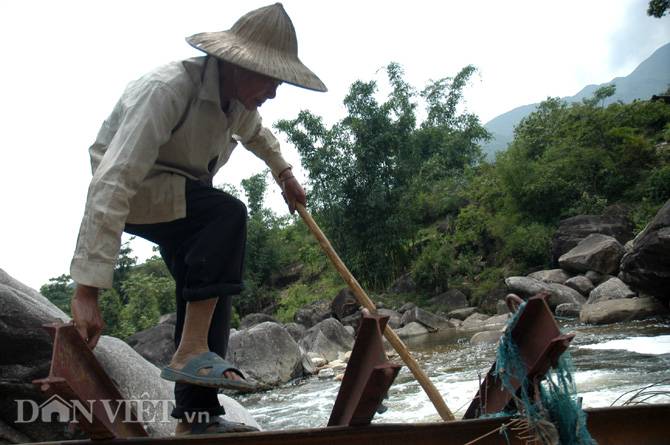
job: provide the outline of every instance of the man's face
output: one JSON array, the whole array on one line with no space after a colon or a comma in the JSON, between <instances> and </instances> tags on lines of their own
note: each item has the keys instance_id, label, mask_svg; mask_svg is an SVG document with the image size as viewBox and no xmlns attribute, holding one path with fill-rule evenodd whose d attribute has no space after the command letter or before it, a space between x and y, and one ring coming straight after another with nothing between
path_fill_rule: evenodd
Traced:
<instances>
[{"instance_id":1,"label":"man's face","mask_svg":"<svg viewBox=\"0 0 670 445\"><path fill-rule=\"evenodd\" d=\"M248 110L254 110L262 105L268 99L273 99L276 95L276 89L282 82L278 80L253 72L243 69L238 68L239 72L237 79L236 92L237 98L244 106Z\"/></svg>"}]
</instances>

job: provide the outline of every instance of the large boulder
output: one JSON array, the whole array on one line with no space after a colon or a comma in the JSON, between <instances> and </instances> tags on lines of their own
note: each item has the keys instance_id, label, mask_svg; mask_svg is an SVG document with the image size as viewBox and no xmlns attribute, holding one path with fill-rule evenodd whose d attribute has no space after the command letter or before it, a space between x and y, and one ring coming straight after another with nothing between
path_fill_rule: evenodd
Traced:
<instances>
[{"instance_id":1,"label":"large boulder","mask_svg":"<svg viewBox=\"0 0 670 445\"><path fill-rule=\"evenodd\" d=\"M394 330L398 329L402 327L402 319L403 315L396 311L389 309L377 309L377 315L389 316L388 325L389 327Z\"/></svg>"},{"instance_id":2,"label":"large boulder","mask_svg":"<svg viewBox=\"0 0 670 445\"><path fill-rule=\"evenodd\" d=\"M542 270L535 272L529 274L528 277L536 279L547 283L551 283L564 284L571 277L569 273L562 269L553 269L549 270Z\"/></svg>"},{"instance_id":3,"label":"large boulder","mask_svg":"<svg viewBox=\"0 0 670 445\"><path fill-rule=\"evenodd\" d=\"M634 320L643 320L655 316L668 314L668 308L657 300L652 297L645 297L643 298L633 298L615 299L600 301L596 303L584 305L580 314L580 320L584 323L598 325L629 321Z\"/></svg>"},{"instance_id":4,"label":"large boulder","mask_svg":"<svg viewBox=\"0 0 670 445\"><path fill-rule=\"evenodd\" d=\"M409 338L423 335L427 335L429 332L427 328L423 325L416 322L412 322L394 332L401 338Z\"/></svg>"},{"instance_id":5,"label":"large boulder","mask_svg":"<svg viewBox=\"0 0 670 445\"><path fill-rule=\"evenodd\" d=\"M547 291L550 295L546 301L552 310L556 308L559 304L570 303L580 305L585 304L586 298L578 292L567 286L555 283L548 283L529 277L509 277L504 281L510 291L526 299L536 295L541 290Z\"/></svg>"},{"instance_id":6,"label":"large boulder","mask_svg":"<svg viewBox=\"0 0 670 445\"><path fill-rule=\"evenodd\" d=\"M362 307L349 287L347 286L339 292L333 301L331 307L333 316L341 321L345 318L356 313Z\"/></svg>"},{"instance_id":7,"label":"large boulder","mask_svg":"<svg viewBox=\"0 0 670 445\"><path fill-rule=\"evenodd\" d=\"M414 293L417 291L417 287L408 274L398 279L394 282L391 285L387 290L387 293L392 294L401 294Z\"/></svg>"},{"instance_id":8,"label":"large boulder","mask_svg":"<svg viewBox=\"0 0 670 445\"><path fill-rule=\"evenodd\" d=\"M161 323L151 328L146 329L131 336L126 339L127 344L133 348L138 353L147 360L159 368L169 365L175 352L174 335L175 325L168 323Z\"/></svg>"},{"instance_id":9,"label":"large boulder","mask_svg":"<svg viewBox=\"0 0 670 445\"><path fill-rule=\"evenodd\" d=\"M319 323L306 331L299 344L302 347L308 352L317 352L327 360L332 361L337 359L339 353L343 353L352 349L354 344L354 338L344 327L340 322L333 318L329 318Z\"/></svg>"},{"instance_id":10,"label":"large boulder","mask_svg":"<svg viewBox=\"0 0 670 445\"><path fill-rule=\"evenodd\" d=\"M556 267L560 257L578 245L578 243L591 234L597 233L614 237L621 245L625 245L626 242L633 238L633 227L630 221L625 216L614 214L606 215L579 215L565 220L561 222L552 237L550 248L552 262Z\"/></svg>"},{"instance_id":11,"label":"large boulder","mask_svg":"<svg viewBox=\"0 0 670 445\"><path fill-rule=\"evenodd\" d=\"M580 294L585 296L589 294L594 288L594 283L590 279L583 275L578 275L567 280L564 284L580 293Z\"/></svg>"},{"instance_id":12,"label":"large boulder","mask_svg":"<svg viewBox=\"0 0 670 445\"><path fill-rule=\"evenodd\" d=\"M32 384L33 380L44 378L49 374L53 345L52 338L40 327L45 324L70 320L68 316L36 291L15 280L0 268L0 397L4 400L27 400L39 406L48 399ZM165 436L173 434L177 421L166 415L174 405L173 383L161 379L159 369L141 356L122 340L102 335L93 353L126 400L143 407L142 419L146 431L153 436ZM43 422L40 418L30 423L17 423L17 405L12 403L0 404L0 424L3 436L22 437L32 442L65 440L63 424L55 422ZM238 403L222 395L220 399L226 411L228 420L241 422L258 427L257 423ZM27 401L24 406L33 406Z\"/></svg>"},{"instance_id":13,"label":"large boulder","mask_svg":"<svg viewBox=\"0 0 670 445\"><path fill-rule=\"evenodd\" d=\"M323 300L318 300L308 305L301 308L294 314L294 322L304 325L308 329L314 326L320 322L332 316L332 310L330 302Z\"/></svg>"},{"instance_id":14,"label":"large boulder","mask_svg":"<svg viewBox=\"0 0 670 445\"><path fill-rule=\"evenodd\" d=\"M626 252L624 247L613 237L601 234L591 234L582 240L577 246L561 256L559 259L559 264L562 268L578 272L585 272L593 270L602 274L617 274L621 260Z\"/></svg>"},{"instance_id":15,"label":"large boulder","mask_svg":"<svg viewBox=\"0 0 670 445\"><path fill-rule=\"evenodd\" d=\"M265 386L272 387L281 385L302 376L302 354L298 345L290 334L279 324L272 322L264 322L249 329L233 332L230 337L226 359L232 363L242 371L249 380L254 380Z\"/></svg>"},{"instance_id":16,"label":"large boulder","mask_svg":"<svg viewBox=\"0 0 670 445\"><path fill-rule=\"evenodd\" d=\"M503 326L507 324L511 317L510 313L499 315L491 317L481 314L474 314L466 319L460 326L460 330L500 330Z\"/></svg>"},{"instance_id":17,"label":"large boulder","mask_svg":"<svg viewBox=\"0 0 670 445\"><path fill-rule=\"evenodd\" d=\"M450 329L456 327L448 320L417 307L412 310L408 311L403 314L402 321L403 326L407 325L413 322L419 323L426 327L430 331L434 331Z\"/></svg>"},{"instance_id":18,"label":"large boulder","mask_svg":"<svg viewBox=\"0 0 670 445\"><path fill-rule=\"evenodd\" d=\"M628 286L619 279L614 276L607 281L599 285L590 292L587 304L592 304L605 299L612 299L631 298L637 295Z\"/></svg>"},{"instance_id":19,"label":"large boulder","mask_svg":"<svg viewBox=\"0 0 670 445\"><path fill-rule=\"evenodd\" d=\"M670 247L670 200L668 200L651 222L647 226L633 241L631 250L623 258L620 269L620 278L634 289L640 292L666 300L670 299Z\"/></svg>"}]
</instances>

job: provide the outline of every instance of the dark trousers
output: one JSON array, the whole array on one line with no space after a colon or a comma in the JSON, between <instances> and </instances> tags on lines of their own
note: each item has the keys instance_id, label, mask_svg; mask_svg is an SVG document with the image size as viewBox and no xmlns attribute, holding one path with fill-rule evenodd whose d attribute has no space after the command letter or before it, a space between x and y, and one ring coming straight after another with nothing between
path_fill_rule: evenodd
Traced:
<instances>
[{"instance_id":1,"label":"dark trousers","mask_svg":"<svg viewBox=\"0 0 670 445\"><path fill-rule=\"evenodd\" d=\"M212 318L208 335L209 350L225 358L228 344L232 307L232 296L243 292L242 274L246 237L247 212L244 203L229 194L204 185L200 182L187 180L186 187L186 217L166 223L148 224L126 224L125 231L149 240L159 246L161 255L176 283L177 318L174 338L175 346L179 346L183 329L187 302L219 297ZM172 417L183 418L186 414L206 412L212 415L226 414L219 402L216 389L187 384L175 383L175 408L172 413Z\"/></svg>"}]
</instances>

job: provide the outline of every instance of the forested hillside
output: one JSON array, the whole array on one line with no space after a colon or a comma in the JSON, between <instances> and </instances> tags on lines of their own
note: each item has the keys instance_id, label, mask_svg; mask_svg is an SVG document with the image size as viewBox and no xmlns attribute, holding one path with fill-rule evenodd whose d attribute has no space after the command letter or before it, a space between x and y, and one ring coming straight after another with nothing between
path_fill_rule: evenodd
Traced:
<instances>
[{"instance_id":1,"label":"forested hillside","mask_svg":"<svg viewBox=\"0 0 670 445\"><path fill-rule=\"evenodd\" d=\"M298 150L309 180L307 184L309 210L350 270L369 293L380 296L399 277L408 276L418 285L418 293L406 296L420 304L428 298L451 288L461 289L475 305L507 276L548 266L548 243L560 220L580 214L600 214L613 205L624 210L640 231L670 195L670 107L662 101L603 104L616 92L616 86L605 86L581 102L569 104L551 97L518 124L510 147L493 161L483 160L480 146L490 137L477 116L462 112L462 92L477 69L468 65L453 77L441 79L420 90L405 82L402 66L392 63L385 68L391 93L381 98L375 81L355 81L343 103L349 115L328 128L320 117L306 110L294 118L278 122L276 126ZM263 194L272 180L266 171L241 183L249 202L249 233L245 276L247 290L234 300L238 316L253 312L268 312L288 322L297 308L318 298L333 298L345 284L337 277L302 222L295 217L280 218L263 206ZM173 310L172 295L174 285L158 257L138 266L127 246L120 255L114 289L101 294L101 305L110 334L124 337L154 324L160 315ZM67 311L72 289L65 274L42 287L40 291Z\"/></svg>"}]
</instances>

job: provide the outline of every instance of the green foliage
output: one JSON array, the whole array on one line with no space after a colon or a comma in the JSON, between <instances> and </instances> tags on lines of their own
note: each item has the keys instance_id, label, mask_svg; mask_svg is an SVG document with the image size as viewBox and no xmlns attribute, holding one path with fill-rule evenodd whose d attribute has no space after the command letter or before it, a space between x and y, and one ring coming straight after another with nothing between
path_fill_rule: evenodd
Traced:
<instances>
[{"instance_id":1,"label":"green foliage","mask_svg":"<svg viewBox=\"0 0 670 445\"><path fill-rule=\"evenodd\" d=\"M42 285L40 288L40 293L60 309L68 315L70 315L70 303L75 289L71 277L68 275L64 274L58 277L50 279L48 284Z\"/></svg>"},{"instance_id":2,"label":"green foliage","mask_svg":"<svg viewBox=\"0 0 670 445\"><path fill-rule=\"evenodd\" d=\"M128 336L134 333L154 326L162 314L175 311L174 300L175 289L173 281L162 277L156 278L150 275L132 275L121 286L129 302L122 308L120 324L123 335ZM167 309L167 312L161 312L161 309ZM171 305L168 300L172 301Z\"/></svg>"},{"instance_id":3,"label":"green foliage","mask_svg":"<svg viewBox=\"0 0 670 445\"><path fill-rule=\"evenodd\" d=\"M666 15L668 10L670 9L670 0L650 0L647 12L648 15L653 17L660 18Z\"/></svg>"},{"instance_id":4,"label":"green foliage","mask_svg":"<svg viewBox=\"0 0 670 445\"><path fill-rule=\"evenodd\" d=\"M385 69L391 92L384 103L377 100L377 82L356 81L343 101L349 115L329 129L324 126L321 118L303 110L295 120L283 120L276 125L297 148L302 158L302 165L309 171L310 198L315 218L352 272L363 284L372 289L382 289L410 265L412 245L418 222L426 220L425 212L434 214L434 209L427 202L437 179L444 180L478 161L480 154L479 143L488 136L475 115L457 114L463 91L475 69L469 65L454 78L446 78L431 82L420 95L426 102L427 119L417 128L417 92L403 80L404 73L399 64L391 63Z\"/></svg>"},{"instance_id":5,"label":"green foliage","mask_svg":"<svg viewBox=\"0 0 670 445\"><path fill-rule=\"evenodd\" d=\"M126 335L122 326L122 317L123 305L118 293L114 288L100 292L98 303L105 325L104 335L108 335L119 338L124 338L128 335Z\"/></svg>"}]
</instances>

